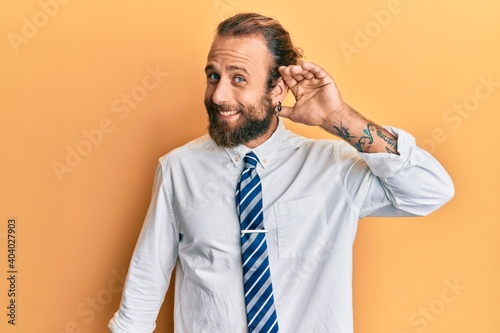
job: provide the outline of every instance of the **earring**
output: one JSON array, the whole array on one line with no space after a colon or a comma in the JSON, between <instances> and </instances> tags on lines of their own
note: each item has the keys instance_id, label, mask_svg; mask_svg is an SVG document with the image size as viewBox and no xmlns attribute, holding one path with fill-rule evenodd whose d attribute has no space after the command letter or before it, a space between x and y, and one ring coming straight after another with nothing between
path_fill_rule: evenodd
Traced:
<instances>
[{"instance_id":1,"label":"earring","mask_svg":"<svg viewBox=\"0 0 500 333\"><path fill-rule=\"evenodd\" d=\"M276 106L275 108L276 114L280 114L278 113L282 110L282 106L280 101L279 101Z\"/></svg>"}]
</instances>

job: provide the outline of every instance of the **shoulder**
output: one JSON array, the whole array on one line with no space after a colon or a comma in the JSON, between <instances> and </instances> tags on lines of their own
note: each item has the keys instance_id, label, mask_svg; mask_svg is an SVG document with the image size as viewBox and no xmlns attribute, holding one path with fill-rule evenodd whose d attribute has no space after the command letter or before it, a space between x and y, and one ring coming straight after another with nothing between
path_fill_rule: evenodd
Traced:
<instances>
[{"instance_id":1,"label":"shoulder","mask_svg":"<svg viewBox=\"0 0 500 333\"><path fill-rule=\"evenodd\" d=\"M194 158L201 158L207 154L217 154L223 152L222 148L217 146L209 136L210 135L206 134L170 151L166 154L159 158L160 164L164 167L174 164L187 163Z\"/></svg>"}]
</instances>

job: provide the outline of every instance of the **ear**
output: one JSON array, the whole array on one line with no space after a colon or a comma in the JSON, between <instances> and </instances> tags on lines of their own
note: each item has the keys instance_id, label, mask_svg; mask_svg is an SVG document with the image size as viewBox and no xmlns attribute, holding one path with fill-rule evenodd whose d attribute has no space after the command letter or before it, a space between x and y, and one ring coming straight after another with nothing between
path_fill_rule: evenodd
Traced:
<instances>
[{"instance_id":1,"label":"ear","mask_svg":"<svg viewBox=\"0 0 500 333\"><path fill-rule=\"evenodd\" d=\"M285 83L282 77L279 77L277 81L276 85L271 91L271 95L273 99L273 102L277 103L278 101L281 102L284 100L288 92L288 87Z\"/></svg>"}]
</instances>

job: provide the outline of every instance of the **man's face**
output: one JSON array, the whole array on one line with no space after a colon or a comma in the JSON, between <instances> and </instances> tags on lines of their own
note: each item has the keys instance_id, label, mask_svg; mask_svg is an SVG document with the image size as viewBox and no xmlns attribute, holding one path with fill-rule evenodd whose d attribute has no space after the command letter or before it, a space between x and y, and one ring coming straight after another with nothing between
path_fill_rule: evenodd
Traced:
<instances>
[{"instance_id":1,"label":"man's face","mask_svg":"<svg viewBox=\"0 0 500 333\"><path fill-rule=\"evenodd\" d=\"M205 104L209 117L209 133L217 145L224 146L234 146L251 142L260 143L259 138L267 139L270 134L271 126L275 120L271 95L266 89L266 85L268 77L268 71L271 61L270 54L262 39L258 37L222 37L216 36L208 56L206 69L207 81L205 96Z\"/></svg>"}]
</instances>

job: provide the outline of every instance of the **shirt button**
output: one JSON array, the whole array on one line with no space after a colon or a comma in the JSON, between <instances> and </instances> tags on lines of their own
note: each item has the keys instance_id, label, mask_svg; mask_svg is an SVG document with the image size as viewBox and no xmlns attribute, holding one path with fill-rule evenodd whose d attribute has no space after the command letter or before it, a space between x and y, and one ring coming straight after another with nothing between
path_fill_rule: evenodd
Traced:
<instances>
[{"instance_id":1,"label":"shirt button","mask_svg":"<svg viewBox=\"0 0 500 333\"><path fill-rule=\"evenodd\" d=\"M268 160L267 162L267 159L264 159L263 162L265 164L267 164Z\"/></svg>"},{"instance_id":2,"label":"shirt button","mask_svg":"<svg viewBox=\"0 0 500 333\"><path fill-rule=\"evenodd\" d=\"M236 156L235 159L236 162L239 162L240 161L240 157L238 156Z\"/></svg>"}]
</instances>

